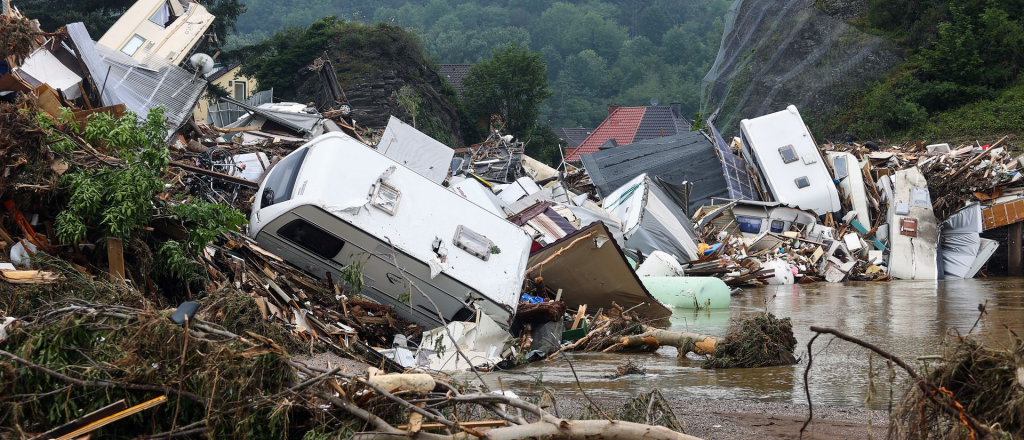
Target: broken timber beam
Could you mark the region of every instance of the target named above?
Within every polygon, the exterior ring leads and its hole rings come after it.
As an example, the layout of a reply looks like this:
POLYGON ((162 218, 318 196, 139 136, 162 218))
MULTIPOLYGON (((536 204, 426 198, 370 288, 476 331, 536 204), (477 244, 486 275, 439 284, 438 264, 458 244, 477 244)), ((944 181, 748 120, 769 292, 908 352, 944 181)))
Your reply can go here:
POLYGON ((227 182, 254 189, 259 189, 259 184, 258 183, 241 178, 213 171, 201 168, 191 165, 178 162, 172 162, 169 166, 177 167, 189 172, 215 178, 227 182))

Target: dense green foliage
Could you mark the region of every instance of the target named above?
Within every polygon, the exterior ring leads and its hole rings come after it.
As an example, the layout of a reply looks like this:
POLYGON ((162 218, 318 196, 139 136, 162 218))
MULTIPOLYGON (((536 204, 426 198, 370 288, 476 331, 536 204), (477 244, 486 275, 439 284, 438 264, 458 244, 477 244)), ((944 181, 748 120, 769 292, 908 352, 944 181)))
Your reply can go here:
POLYGON ((160 176, 169 163, 168 150, 164 145, 165 129, 163 111, 160 107, 150 113, 144 121, 140 121, 134 113, 128 111, 122 118, 115 118, 106 113, 94 113, 82 133, 86 140, 114 152, 126 162, 126 166, 95 169, 78 169, 64 175, 63 179, 70 192, 67 208, 58 215, 56 225, 57 236, 63 243, 75 243, 86 236, 88 225, 98 226, 103 235, 124 239, 149 222, 152 197, 164 188, 160 176))
MULTIPOLYGON (((228 44, 237 47, 258 42, 289 26, 306 26, 322 16, 330 14, 350 20, 388 22, 415 30, 421 37, 427 53, 439 63, 474 63, 488 59, 494 50, 502 50, 507 46, 525 44, 545 62, 553 96, 541 107, 540 119, 555 126, 596 126, 607 114, 607 104, 646 105, 654 97, 665 103, 679 101, 688 115, 699 109, 700 82, 715 58, 723 28, 722 19, 732 0, 646 0, 631 2, 620 0, 557 2, 553 0, 486 0, 470 2, 461 0, 388 0, 377 2, 350 0, 245 0, 248 11, 237 19, 239 33, 228 44)), ((297 30, 288 30, 273 39, 295 38, 297 30)))
MULTIPOLYGON (((47 142, 54 153, 67 156, 77 147, 70 136, 79 132, 86 141, 116 156, 122 163, 111 163, 103 167, 77 167, 63 175, 62 179, 67 195, 67 205, 57 216, 55 227, 56 236, 64 244, 78 243, 84 240, 99 241, 106 237, 115 237, 127 241, 140 239, 143 229, 157 212, 153 197, 165 189, 163 175, 169 165, 169 153, 164 141, 166 130, 163 107, 157 107, 142 120, 130 111, 118 119, 104 112, 91 114, 84 128, 75 122, 70 111, 63 109, 62 117, 55 121, 43 112, 36 115, 40 126, 47 134, 47 142)), ((194 258, 219 234, 234 230, 245 223, 246 219, 240 212, 228 206, 196 200, 166 205, 169 217, 181 223, 188 232, 186 241, 161 240, 153 244, 156 257, 161 263, 157 270, 174 282, 190 283, 201 280, 201 271, 194 258)))
POLYGON ((539 54, 532 54, 524 47, 517 47, 511 45, 502 50, 496 50, 490 59, 475 64, 463 81, 465 89, 463 97, 469 110, 476 115, 498 115, 508 133, 521 137, 531 132, 536 125, 539 105, 552 94, 548 89, 545 66, 539 54))
POLYGON ((943 0, 909 1, 874 0, 862 22, 869 30, 887 35, 907 49, 908 61, 894 72, 870 86, 853 109, 832 123, 828 130, 834 132, 849 129, 857 137, 917 136, 967 136, 987 134, 988 130, 1001 131, 1019 131, 1024 119, 1018 104, 1021 84, 1020 72, 1024 65, 1024 22, 1018 17, 1024 6, 1022 0, 943 0))

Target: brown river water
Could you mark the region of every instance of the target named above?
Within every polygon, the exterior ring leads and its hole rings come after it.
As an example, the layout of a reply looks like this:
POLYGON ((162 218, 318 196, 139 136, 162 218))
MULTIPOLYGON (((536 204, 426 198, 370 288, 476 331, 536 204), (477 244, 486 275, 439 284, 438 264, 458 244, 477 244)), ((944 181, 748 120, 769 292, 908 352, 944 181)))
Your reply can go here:
MULTIPOLYGON (((895 281, 887 283, 859 283, 770 286, 745 289, 732 297, 731 309, 706 311, 675 310, 670 329, 722 337, 728 332, 730 323, 765 310, 778 316, 791 318, 798 343, 796 353, 801 362, 791 366, 750 369, 707 370, 700 368, 700 358, 694 355, 678 360, 675 348, 665 347, 652 354, 626 354, 578 353, 569 355, 577 377, 592 398, 624 398, 658 387, 664 395, 672 400, 691 398, 806 403, 803 382, 808 340, 813 336, 809 326, 830 327, 873 343, 921 369, 927 362, 916 357, 941 354, 944 334, 951 328, 966 334, 979 316, 978 305, 987 302, 987 313, 972 334, 1003 347, 1011 342, 1006 326, 1024 336, 1024 278, 992 278, 979 280, 951 281, 895 281), (644 365, 647 373, 613 379, 606 377, 629 359, 644 365)), ((889 400, 889 373, 880 357, 873 358, 874 374, 869 374, 869 351, 824 334, 815 341, 810 381, 813 403, 841 406, 885 408, 889 400), (876 391, 869 403, 869 381, 873 379, 876 391)), ((569 364, 563 357, 549 361, 537 362, 508 371, 484 375, 486 381, 494 388, 499 376, 503 385, 519 389, 535 390, 538 382, 559 395, 582 397, 569 364)), ((896 381, 899 388, 906 375, 898 371, 896 381)))

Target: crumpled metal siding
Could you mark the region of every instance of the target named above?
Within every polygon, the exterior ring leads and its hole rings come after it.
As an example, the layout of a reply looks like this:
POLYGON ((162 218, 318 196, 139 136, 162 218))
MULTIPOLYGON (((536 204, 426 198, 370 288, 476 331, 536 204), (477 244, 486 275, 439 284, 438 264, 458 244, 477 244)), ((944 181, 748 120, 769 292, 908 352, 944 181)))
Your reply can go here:
POLYGON ((127 109, 144 118, 155 107, 162 106, 166 109, 165 117, 173 128, 180 127, 191 114, 207 84, 205 80, 159 57, 151 56, 141 63, 113 49, 105 47, 94 42, 81 22, 67 25, 68 33, 93 79, 95 85, 101 89, 103 105, 107 106, 124 103, 127 109))

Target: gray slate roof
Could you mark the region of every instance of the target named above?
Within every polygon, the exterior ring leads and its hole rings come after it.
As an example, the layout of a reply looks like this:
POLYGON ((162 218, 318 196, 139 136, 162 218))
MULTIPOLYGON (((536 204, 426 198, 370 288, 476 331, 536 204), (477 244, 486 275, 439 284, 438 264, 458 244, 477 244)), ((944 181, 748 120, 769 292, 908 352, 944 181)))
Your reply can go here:
POLYGON ((569 148, 576 148, 588 137, 593 130, 584 128, 554 128, 553 130, 556 135, 561 141, 565 142, 565 146, 569 148))
POLYGON ((462 80, 467 76, 472 65, 470 64, 441 64, 439 67, 439 74, 447 80, 453 87, 461 99, 464 89, 462 80))
POLYGON ((674 185, 687 181, 692 183, 693 187, 687 212, 693 212, 699 207, 710 203, 711 197, 729 199, 730 195, 720 159, 713 143, 699 131, 688 131, 678 135, 647 140, 582 156, 581 160, 600 194, 607 195, 641 173, 648 173, 651 178, 658 177, 674 185))

